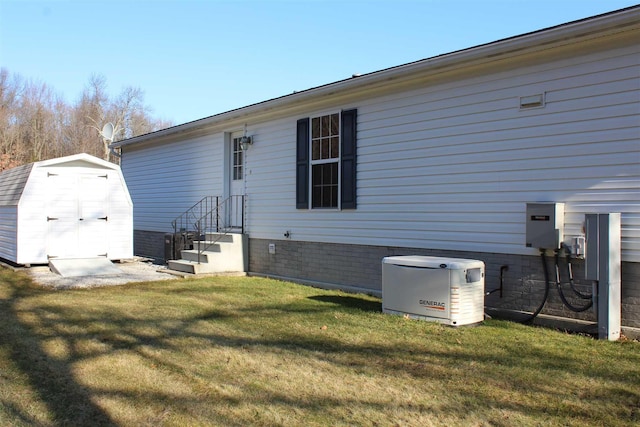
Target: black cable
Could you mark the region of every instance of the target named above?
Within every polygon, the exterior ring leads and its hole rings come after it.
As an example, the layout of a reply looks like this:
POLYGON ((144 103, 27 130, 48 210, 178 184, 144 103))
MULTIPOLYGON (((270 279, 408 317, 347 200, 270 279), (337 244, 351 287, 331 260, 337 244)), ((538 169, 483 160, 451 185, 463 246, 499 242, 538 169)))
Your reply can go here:
POLYGON ((583 293, 575 287, 575 283, 573 279, 572 269, 571 256, 571 252, 569 248, 565 246, 563 246, 566 252, 567 262, 567 269, 569 281, 569 284, 574 293, 583 299, 592 299, 594 295, 590 294, 585 294, 583 293))
POLYGON ((502 265, 500 268, 500 274, 499 278, 500 284, 498 288, 492 290, 485 293, 485 297, 499 291, 500 293, 500 298, 503 298, 504 273, 504 272, 508 270, 508 265, 502 265))
POLYGON ((549 274, 546 259, 545 252, 544 248, 540 250, 544 274, 545 283, 545 287, 544 296, 541 304, 528 318, 523 321, 523 323, 527 323, 532 321, 539 315, 543 308, 548 298, 549 292, 549 274))
MULTIPOLYGON (((577 307, 571 304, 566 298, 562 289, 561 283, 559 275, 559 250, 556 250, 555 253, 556 281, 556 287, 558 291, 560 297, 564 305, 572 311, 577 312, 582 312, 587 310, 592 307, 593 303, 593 299, 591 299, 587 305, 582 307, 577 307)), ((546 262, 545 267, 546 269, 546 262)))

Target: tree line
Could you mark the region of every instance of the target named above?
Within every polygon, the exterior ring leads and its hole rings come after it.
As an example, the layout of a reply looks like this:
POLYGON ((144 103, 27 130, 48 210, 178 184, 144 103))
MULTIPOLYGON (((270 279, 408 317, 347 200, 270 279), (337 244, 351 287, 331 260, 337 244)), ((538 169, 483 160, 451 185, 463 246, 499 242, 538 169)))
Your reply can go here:
POLYGON ((70 105, 46 83, 26 79, 16 73, 11 73, 5 68, 0 68, 0 171, 28 163, 80 153, 87 153, 118 164, 118 158, 111 153, 107 145, 111 142, 104 139, 100 133, 105 123, 112 123, 114 127, 113 142, 169 127, 172 123, 165 120, 156 119, 151 116, 151 109, 144 102, 144 92, 138 87, 125 87, 113 98, 107 92, 107 82, 104 76, 97 74, 92 75, 79 98, 70 105))

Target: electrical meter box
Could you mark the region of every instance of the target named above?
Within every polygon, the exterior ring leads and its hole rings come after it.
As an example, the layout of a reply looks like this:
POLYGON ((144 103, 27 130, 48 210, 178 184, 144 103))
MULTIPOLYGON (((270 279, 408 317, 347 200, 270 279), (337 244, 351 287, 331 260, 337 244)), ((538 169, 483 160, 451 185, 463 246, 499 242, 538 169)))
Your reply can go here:
POLYGON ((564 234, 564 203, 527 203, 526 208, 526 247, 545 249, 555 249, 560 248, 564 234))

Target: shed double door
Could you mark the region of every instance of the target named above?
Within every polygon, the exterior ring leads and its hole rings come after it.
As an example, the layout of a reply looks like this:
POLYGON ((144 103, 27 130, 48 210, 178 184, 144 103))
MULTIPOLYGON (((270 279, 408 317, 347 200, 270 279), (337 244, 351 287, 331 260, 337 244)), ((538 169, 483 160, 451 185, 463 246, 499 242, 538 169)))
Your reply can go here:
POLYGON ((49 173, 47 178, 48 196, 47 210, 46 214, 48 223, 47 250, 48 257, 67 258, 84 258, 100 256, 107 256, 108 246, 108 214, 109 208, 108 185, 108 174, 63 174, 49 173))

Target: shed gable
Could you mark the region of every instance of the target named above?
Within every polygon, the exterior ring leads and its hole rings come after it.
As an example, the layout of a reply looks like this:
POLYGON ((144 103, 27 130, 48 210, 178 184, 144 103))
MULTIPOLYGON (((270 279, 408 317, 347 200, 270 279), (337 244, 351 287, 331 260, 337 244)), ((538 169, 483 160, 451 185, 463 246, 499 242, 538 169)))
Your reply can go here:
POLYGON ((65 157, 46 160, 38 163, 38 167, 47 167, 74 168, 78 167, 100 169, 118 170, 118 166, 109 162, 89 155, 85 153, 65 157))

